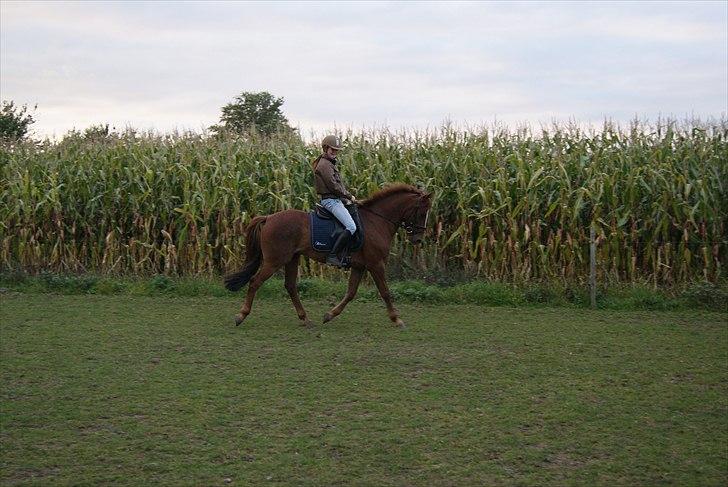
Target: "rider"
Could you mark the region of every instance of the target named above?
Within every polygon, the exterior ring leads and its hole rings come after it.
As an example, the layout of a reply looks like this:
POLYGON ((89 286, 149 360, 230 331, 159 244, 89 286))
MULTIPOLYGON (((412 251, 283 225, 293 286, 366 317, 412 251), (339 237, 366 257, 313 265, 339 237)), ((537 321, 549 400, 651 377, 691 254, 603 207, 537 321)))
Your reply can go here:
POLYGON ((341 267, 350 267, 350 257, 346 255, 347 245, 356 230, 356 225, 344 204, 354 204, 358 201, 343 185, 337 166, 336 156, 341 147, 338 137, 331 135, 327 135, 322 142, 323 153, 313 162, 315 185, 316 192, 321 196, 321 205, 329 211, 344 225, 345 229, 339 236, 334 244, 330 253, 327 257, 326 263, 341 267))

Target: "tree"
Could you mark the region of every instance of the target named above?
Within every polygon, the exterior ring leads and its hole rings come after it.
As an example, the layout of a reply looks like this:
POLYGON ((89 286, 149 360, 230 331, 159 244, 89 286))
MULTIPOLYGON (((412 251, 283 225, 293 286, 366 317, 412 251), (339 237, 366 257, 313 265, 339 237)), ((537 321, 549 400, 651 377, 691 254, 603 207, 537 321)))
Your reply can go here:
POLYGON ((85 129, 84 134, 84 138, 92 140, 102 140, 107 139, 114 132, 110 130, 108 122, 105 124, 100 124, 92 125, 85 129))
MULTIPOLYGON (((31 114, 28 113, 27 104, 20 107, 15 106, 14 101, 2 101, 2 106, 0 110, 0 139, 5 140, 19 140, 23 138, 27 135, 29 128, 35 121, 31 114)), ((38 107, 35 105, 34 110, 38 107)))
POLYGON ((284 102, 284 98, 276 98, 268 92, 243 92, 231 102, 223 107, 219 125, 212 126, 211 129, 217 132, 229 131, 240 134, 253 130, 257 131, 266 135, 270 135, 275 132, 292 130, 286 118, 281 111, 281 107, 284 102))

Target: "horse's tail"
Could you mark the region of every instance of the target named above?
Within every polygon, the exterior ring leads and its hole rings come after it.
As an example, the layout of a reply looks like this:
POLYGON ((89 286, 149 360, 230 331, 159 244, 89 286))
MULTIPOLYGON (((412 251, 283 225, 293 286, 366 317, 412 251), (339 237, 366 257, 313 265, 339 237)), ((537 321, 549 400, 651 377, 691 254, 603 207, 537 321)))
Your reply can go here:
POLYGON ((247 284, 252 277, 257 271, 261 263, 262 257, 262 253, 260 245, 260 227, 266 220, 267 216, 259 216, 252 219, 246 230, 246 260, 243 269, 235 273, 226 276, 224 282, 226 289, 233 291, 237 291, 247 284))

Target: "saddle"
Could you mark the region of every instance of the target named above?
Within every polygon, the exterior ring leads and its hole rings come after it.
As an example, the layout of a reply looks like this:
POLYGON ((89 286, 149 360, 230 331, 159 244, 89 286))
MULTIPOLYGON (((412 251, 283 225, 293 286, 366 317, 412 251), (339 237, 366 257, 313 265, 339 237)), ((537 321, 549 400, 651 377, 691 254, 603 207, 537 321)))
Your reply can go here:
MULTIPOLYGON (((309 212, 310 218, 310 223, 311 245, 314 250, 321 252, 330 252, 339 235, 347 229, 339 222, 333 214, 317 203, 314 211, 309 212)), ((357 209, 357 205, 345 205, 356 225, 357 229, 347 245, 347 250, 351 253, 360 250, 364 242, 364 230, 357 209)))

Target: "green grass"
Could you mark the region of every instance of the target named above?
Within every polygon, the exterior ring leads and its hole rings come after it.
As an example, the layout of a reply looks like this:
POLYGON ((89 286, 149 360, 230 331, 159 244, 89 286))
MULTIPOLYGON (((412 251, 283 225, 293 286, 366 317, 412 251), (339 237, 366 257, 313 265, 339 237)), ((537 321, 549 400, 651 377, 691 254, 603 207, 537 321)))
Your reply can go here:
MULTIPOLYGON (((290 303, 275 297, 259 300, 243 327, 230 325, 241 297, 11 294, 0 295, 2 368, 0 482, 4 485, 453 485, 725 485, 728 480, 728 333, 725 314, 700 311, 642 312, 408 304, 398 306, 409 327, 403 331, 390 326, 381 303, 355 301, 334 323, 309 329, 301 328, 290 303)), ((318 319, 328 308, 328 302, 305 301, 309 313, 318 319)))
MULTIPOLYGON (((480 280, 439 285, 418 280, 391 280, 388 284, 396 302, 407 303, 450 304, 475 304, 493 306, 590 307, 588 287, 582 283, 566 284, 557 282, 520 285, 480 280)), ((89 274, 79 275, 63 275, 48 273, 32 275, 22 272, 0 272, 0 290, 30 293, 198 297, 208 296, 223 297, 236 295, 223 288, 222 278, 186 277, 172 278, 162 274, 150 278, 97 276, 89 274)), ((602 309, 625 310, 658 310, 701 309, 728 312, 728 282, 724 280, 717 283, 698 282, 667 288, 657 288, 643 283, 602 285, 597 295, 597 306, 602 309)), ((338 299, 345 294, 347 276, 342 273, 339 280, 304 278, 298 281, 299 294, 305 299, 338 299)), ((273 277, 258 291, 257 299, 272 299, 287 298, 282 277, 273 277)), ((357 300, 380 302, 379 292, 367 276, 358 290, 357 300)))

